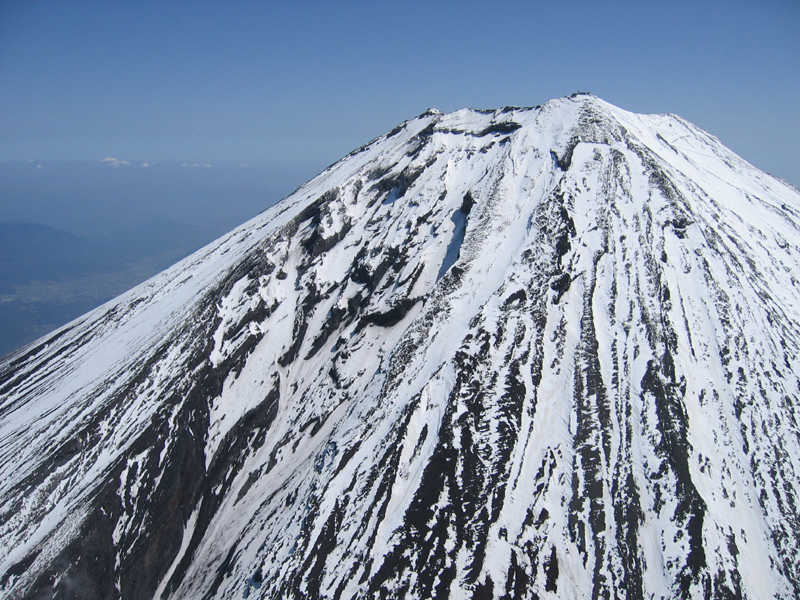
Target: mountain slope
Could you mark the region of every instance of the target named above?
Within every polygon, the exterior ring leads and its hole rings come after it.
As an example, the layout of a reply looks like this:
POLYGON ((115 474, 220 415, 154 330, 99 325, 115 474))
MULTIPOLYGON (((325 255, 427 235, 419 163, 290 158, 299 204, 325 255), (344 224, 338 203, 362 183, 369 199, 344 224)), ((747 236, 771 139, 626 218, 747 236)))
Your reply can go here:
POLYGON ((149 598, 613 598, 791 598, 800 594, 800 523, 798 513, 800 363, 800 199, 797 192, 745 163, 709 135, 675 116, 628 114, 590 95, 576 95, 533 108, 422 114, 354 152, 274 207, 148 282, 5 360, 0 371, 0 589, 14 597, 149 598))

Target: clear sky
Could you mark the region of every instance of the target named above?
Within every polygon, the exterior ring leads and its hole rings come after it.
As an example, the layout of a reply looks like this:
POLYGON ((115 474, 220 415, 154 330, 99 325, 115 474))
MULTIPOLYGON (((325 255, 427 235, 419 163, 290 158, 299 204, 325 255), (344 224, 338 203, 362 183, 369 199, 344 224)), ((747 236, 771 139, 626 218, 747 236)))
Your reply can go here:
POLYGON ((707 130, 753 164, 800 187, 800 4, 799 0, 586 2, 458 1, 219 2, 181 1, 0 0, 0 160, 165 160, 272 164, 312 175, 361 144, 432 106, 446 112, 463 107, 530 106, 577 91, 590 91, 619 107, 638 112, 674 112, 707 130))

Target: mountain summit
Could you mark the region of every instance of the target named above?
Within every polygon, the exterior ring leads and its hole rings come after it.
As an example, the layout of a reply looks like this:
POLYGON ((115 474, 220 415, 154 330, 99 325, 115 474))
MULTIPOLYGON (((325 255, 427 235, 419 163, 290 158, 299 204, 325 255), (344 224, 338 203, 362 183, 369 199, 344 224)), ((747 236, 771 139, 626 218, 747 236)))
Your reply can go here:
POLYGON ((635 115, 590 95, 579 94, 537 107, 424 113, 355 151, 267 211, 154 278, 0 362, 0 593, 10 598, 291 598, 298 599, 797 598, 800 592, 800 194, 740 159, 713 137, 674 115, 635 115))

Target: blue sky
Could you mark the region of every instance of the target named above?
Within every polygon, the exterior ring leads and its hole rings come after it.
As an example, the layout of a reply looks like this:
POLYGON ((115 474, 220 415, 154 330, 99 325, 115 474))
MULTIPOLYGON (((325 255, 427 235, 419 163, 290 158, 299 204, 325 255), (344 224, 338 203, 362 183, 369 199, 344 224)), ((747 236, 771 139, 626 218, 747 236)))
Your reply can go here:
POLYGON ((708 130, 753 164, 800 187, 800 3, 795 0, 726 1, 550 2, 435 2, 201 2, 0 0, 0 160, 98 160, 108 156, 129 160, 165 160, 269 164, 312 175, 356 147, 431 106, 447 112, 465 106, 487 108, 508 105, 533 105, 577 91, 590 91, 619 107, 638 112, 674 112, 708 130))

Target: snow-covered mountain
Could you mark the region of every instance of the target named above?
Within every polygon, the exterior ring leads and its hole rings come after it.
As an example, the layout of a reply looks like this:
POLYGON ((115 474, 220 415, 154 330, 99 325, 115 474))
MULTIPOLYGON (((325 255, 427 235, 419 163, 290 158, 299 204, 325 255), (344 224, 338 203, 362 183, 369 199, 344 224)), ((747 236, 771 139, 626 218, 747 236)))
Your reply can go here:
POLYGON ((674 115, 633 115, 584 93, 533 108, 425 113, 350 154, 271 209, 139 287, 4 360, 0 367, 0 595, 12 598, 516 599, 585 598, 797 598, 800 586, 800 193, 746 163, 710 135, 674 115))

